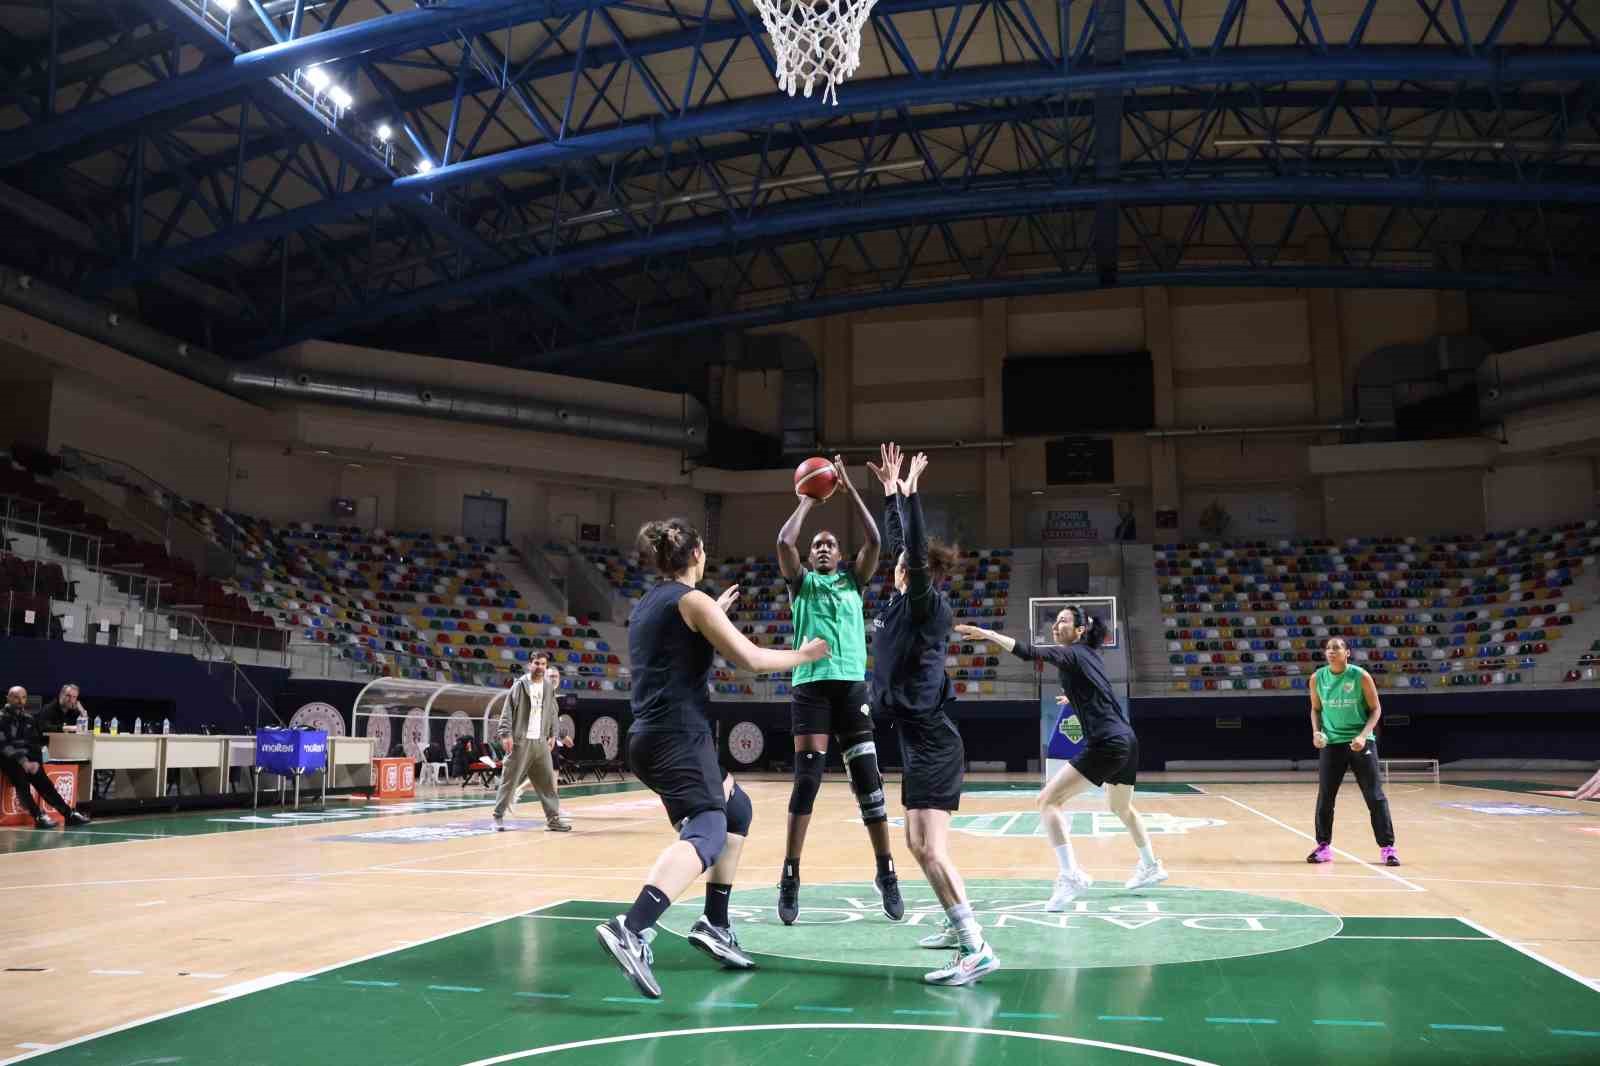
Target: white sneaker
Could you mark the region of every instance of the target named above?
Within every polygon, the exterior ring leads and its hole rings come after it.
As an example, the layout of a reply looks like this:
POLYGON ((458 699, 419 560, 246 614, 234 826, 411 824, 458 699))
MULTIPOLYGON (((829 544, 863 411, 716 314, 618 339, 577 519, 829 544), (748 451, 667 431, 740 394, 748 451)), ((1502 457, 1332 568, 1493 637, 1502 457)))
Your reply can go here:
POLYGON ((985 942, 977 951, 969 953, 958 950, 946 967, 925 974, 925 983, 948 986, 960 986, 975 983, 984 976, 998 969, 1000 964, 991 947, 985 942))
POLYGON ((1092 886, 1094 879, 1081 869, 1069 874, 1058 875, 1054 888, 1045 908, 1046 912, 1058 912, 1065 911, 1072 900, 1092 886))
POLYGON ((1141 859, 1132 875, 1125 883, 1125 889, 1139 889, 1155 885, 1167 880, 1169 876, 1160 859, 1147 863, 1141 859))
POLYGON ((941 920, 940 924, 933 933, 920 939, 918 943, 920 947, 931 949, 949 949, 959 947, 959 936, 954 926, 946 918, 941 920))

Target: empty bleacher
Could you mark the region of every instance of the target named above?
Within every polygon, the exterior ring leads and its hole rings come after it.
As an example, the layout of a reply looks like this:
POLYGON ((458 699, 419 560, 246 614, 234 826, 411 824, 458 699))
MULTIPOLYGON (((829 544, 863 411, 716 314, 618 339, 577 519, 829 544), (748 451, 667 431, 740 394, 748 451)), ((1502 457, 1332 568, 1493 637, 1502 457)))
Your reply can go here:
POLYGON ((1523 683, 1574 620, 1579 608, 1568 597, 1575 579, 1593 566, 1600 547, 1600 527, 1590 522, 1547 531, 1527 530, 1470 538, 1307 540, 1258 543, 1167 545, 1156 549, 1156 576, 1162 600, 1171 689, 1180 692, 1302 690, 1321 662, 1326 639, 1339 635, 1350 645, 1353 660, 1371 672, 1379 685, 1395 689, 1523 683))

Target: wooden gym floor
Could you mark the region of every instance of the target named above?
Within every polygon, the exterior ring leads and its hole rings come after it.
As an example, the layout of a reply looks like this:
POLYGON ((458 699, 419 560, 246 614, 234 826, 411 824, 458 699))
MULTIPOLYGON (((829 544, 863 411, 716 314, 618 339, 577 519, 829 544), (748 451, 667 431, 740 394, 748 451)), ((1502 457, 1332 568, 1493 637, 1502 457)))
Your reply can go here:
POLYGON ((486 793, 446 785, 410 804, 329 803, 329 809, 221 811, 103 820, 74 833, 0 829, 0 1059, 46 1064, 375 1062, 481 1066, 509 1061, 737 1063, 767 1057, 1102 1063, 1600 1063, 1600 806, 1541 793, 1574 785, 1582 775, 1505 773, 1389 786, 1403 868, 1381 868, 1355 782, 1342 791, 1333 865, 1306 865, 1315 782, 1150 774, 1137 800, 1173 880, 1138 894, 1121 889, 1135 852, 1098 795, 1075 802, 1072 830, 1080 859, 1099 881, 1068 915, 1042 912, 1055 866, 1033 815, 1033 780, 970 779, 952 839, 976 909, 1006 967, 971 989, 928 988, 919 977, 944 959, 914 944, 939 911, 895 831, 910 912, 901 926, 886 921, 871 890, 872 857, 846 784, 833 778, 820 796, 803 865, 802 920, 786 929, 773 916, 788 781, 745 779, 757 812, 734 905, 738 930, 761 967, 743 975, 718 971, 680 939, 698 910, 698 888, 668 915, 656 951, 664 1000, 642 1001, 595 945, 592 925, 623 909, 671 832, 656 800, 633 784, 567 789, 565 805, 578 831, 546 834, 534 802, 515 833, 492 832, 486 793))

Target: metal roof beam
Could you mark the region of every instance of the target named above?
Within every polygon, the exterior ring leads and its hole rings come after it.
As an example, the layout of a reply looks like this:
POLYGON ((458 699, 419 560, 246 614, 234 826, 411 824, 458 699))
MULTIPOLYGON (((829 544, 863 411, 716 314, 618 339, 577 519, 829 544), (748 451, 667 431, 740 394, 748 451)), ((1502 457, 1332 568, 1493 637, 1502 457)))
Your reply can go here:
POLYGON ((1378 56, 1352 53, 1308 59, 1303 53, 1239 56, 1189 63, 1134 58, 1114 70, 1041 71, 1033 65, 981 69, 935 80, 908 77, 853 83, 838 106, 777 93, 664 118, 654 118, 450 164, 423 174, 406 175, 382 186, 284 212, 278 216, 226 229, 166 252, 122 265, 102 286, 126 283, 244 246, 467 183, 514 171, 529 171, 688 140, 854 112, 886 111, 1011 97, 1035 98, 1056 93, 1212 83, 1390 80, 1537 81, 1600 77, 1600 53, 1582 52, 1508 56, 1489 62, 1436 49, 1395 49, 1378 56))
MULTIPOLYGON (((376 53, 398 53, 450 40, 457 32, 474 32, 557 16, 570 6, 595 6, 601 0, 452 0, 447 4, 419 8, 368 20, 233 56, 231 60, 129 92, 0 137, 0 170, 154 114, 215 97, 303 67, 376 53)), ((174 4, 180 23, 188 13, 174 4)))
POLYGON ((1450 183, 1427 179, 1276 179, 1261 180, 1172 181, 1110 186, 1083 185, 1032 189, 950 190, 939 188, 897 190, 891 195, 847 198, 744 218, 698 221, 659 229, 647 236, 595 241, 561 254, 533 258, 518 264, 352 308, 318 320, 302 323, 282 336, 263 338, 250 348, 257 354, 297 341, 333 335, 353 327, 445 303, 480 298, 495 291, 621 261, 679 255, 708 246, 770 240, 797 234, 883 229, 899 223, 1003 217, 1071 208, 1091 208, 1111 200, 1128 205, 1192 203, 1414 203, 1438 206, 1459 204, 1516 203, 1600 205, 1600 181, 1577 184, 1500 182, 1450 183))

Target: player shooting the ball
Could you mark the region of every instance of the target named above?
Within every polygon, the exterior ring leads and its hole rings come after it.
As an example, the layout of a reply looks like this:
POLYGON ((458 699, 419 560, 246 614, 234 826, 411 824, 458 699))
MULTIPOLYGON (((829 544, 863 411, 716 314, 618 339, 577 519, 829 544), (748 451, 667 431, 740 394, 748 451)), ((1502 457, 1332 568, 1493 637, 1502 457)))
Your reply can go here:
POLYGON ((795 749, 794 780, 789 806, 785 858, 779 886, 778 917, 788 926, 798 917, 799 864, 815 800, 821 786, 830 736, 838 737, 848 777, 877 859, 874 885, 881 895, 884 912, 893 922, 903 918, 904 906, 891 854, 886 809, 865 679, 866 643, 862 592, 880 563, 880 534, 874 518, 851 481, 842 456, 835 456, 830 472, 823 459, 808 460, 796 474, 797 508, 777 534, 779 566, 790 590, 796 647, 818 636, 828 641, 832 658, 796 667, 792 679, 792 730, 795 749), (839 486, 843 486, 864 529, 864 539, 850 567, 842 567, 838 536, 825 529, 814 534, 805 564, 796 547, 805 518, 839 486))

